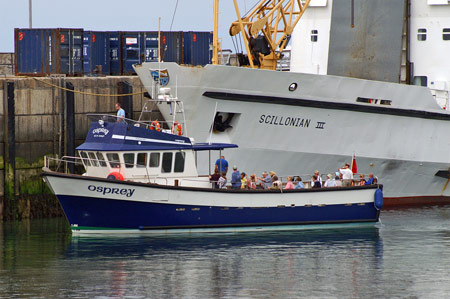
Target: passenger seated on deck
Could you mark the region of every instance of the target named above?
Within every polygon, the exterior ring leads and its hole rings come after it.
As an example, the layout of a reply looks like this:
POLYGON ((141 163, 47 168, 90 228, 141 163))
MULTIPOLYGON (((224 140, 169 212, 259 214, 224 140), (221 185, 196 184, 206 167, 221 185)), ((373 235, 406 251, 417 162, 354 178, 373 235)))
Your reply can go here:
POLYGON ((292 181, 293 181, 293 177, 292 176, 288 176, 287 178, 287 182, 285 187, 282 189, 294 189, 294 185, 292 181))
POLYGON ((251 174, 250 178, 247 182, 248 186, 249 189, 254 190, 257 188, 256 175, 257 174, 251 174))
POLYGON ((226 173, 224 172, 222 172, 221 176, 218 181, 218 186, 220 189, 224 189, 228 188, 226 186, 227 182, 226 173))
POLYGON ((248 189, 248 183, 247 185, 248 179, 248 177, 245 172, 242 172, 241 175, 241 189, 248 189))
POLYGON ((272 178, 273 182, 271 187, 269 188, 272 189, 281 189, 282 187, 282 183, 275 174, 272 178))
POLYGON ((368 178, 368 179, 365 183, 365 185, 368 185, 376 183, 374 182, 374 178, 373 173, 369 173, 368 178))
POLYGON ((301 177, 298 176, 296 179, 296 184, 295 189, 304 189, 305 187, 302 181, 301 177))
MULTIPOLYGON (((320 175, 319 176, 319 172, 317 169, 314 173, 314 174, 317 178, 318 182, 320 183, 320 187, 324 186, 323 185, 322 179, 320 175)), ((312 179, 310 185, 313 186, 314 184, 313 180, 312 179)))
POLYGON ((337 187, 342 187, 342 179, 341 181, 342 174, 341 174, 338 172, 336 172, 335 175, 336 175, 335 178, 335 182, 337 187))
POLYGON ((210 182, 212 183, 212 187, 214 188, 218 188, 218 181, 220 177, 221 176, 217 167, 216 166, 214 173, 215 174, 210 175, 209 178, 210 182))
POLYGON ((336 187, 336 182, 332 174, 328 174, 327 177, 327 179, 324 184, 324 187, 336 187))
POLYGON ((310 187, 315 188, 321 188, 321 185, 319 181, 317 176, 315 175, 313 175, 312 178, 313 185, 310 187))
POLYGON ((257 180, 262 181, 259 184, 260 188, 263 189, 268 189, 272 184, 272 179, 265 170, 262 174, 262 178, 258 177, 257 180))

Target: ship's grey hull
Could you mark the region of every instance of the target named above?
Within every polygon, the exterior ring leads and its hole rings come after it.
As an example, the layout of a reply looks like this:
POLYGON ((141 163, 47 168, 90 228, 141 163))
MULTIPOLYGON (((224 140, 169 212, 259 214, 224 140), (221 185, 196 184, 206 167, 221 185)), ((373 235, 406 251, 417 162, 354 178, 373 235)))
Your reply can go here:
MULTIPOLYGON (((450 190, 447 186, 447 179, 434 175, 440 170, 447 170, 450 165, 450 117, 447 111, 440 109, 428 89, 420 87, 340 77, 247 69, 231 67, 209 65, 204 68, 181 67, 173 63, 145 63, 135 68, 146 88, 151 92, 152 80, 149 69, 168 69, 170 80, 168 86, 184 103, 188 135, 194 137, 197 142, 230 142, 238 144, 241 149, 225 151, 225 155, 231 166, 236 164, 241 171, 260 174, 264 170, 275 170, 280 176, 309 174, 318 169, 322 174, 333 173, 355 154, 359 173, 373 172, 385 186, 385 197, 450 196, 450 190), (216 111, 226 116, 233 112, 232 127, 224 132, 211 132, 211 127, 216 111), (298 84, 294 91, 288 91, 292 83, 298 84)), ((165 118, 169 116, 167 105, 161 104, 160 109, 165 118)), ((207 165, 206 157, 199 157, 199 166, 207 165)), ((204 166, 200 171, 207 172, 208 168, 204 166)), ((311 178, 303 176, 304 181, 311 178)))

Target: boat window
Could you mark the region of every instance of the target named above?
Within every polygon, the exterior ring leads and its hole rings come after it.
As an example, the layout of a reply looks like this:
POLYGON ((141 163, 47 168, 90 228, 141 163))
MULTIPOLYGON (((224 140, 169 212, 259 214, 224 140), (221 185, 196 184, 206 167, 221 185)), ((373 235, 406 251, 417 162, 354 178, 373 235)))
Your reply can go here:
POLYGON ((96 154, 92 152, 88 152, 88 155, 90 159, 93 166, 98 167, 99 165, 99 164, 95 155, 96 154))
POLYGON ((107 166, 104 156, 102 153, 97 152, 96 155, 97 153, 97 158, 100 164, 100 166, 105 167, 107 166))
POLYGON ((318 40, 318 30, 311 30, 311 42, 317 42, 318 40))
POLYGON ((177 152, 175 155, 175 159, 174 172, 184 172, 185 160, 185 153, 183 152, 177 152))
POLYGON ((147 153, 139 153, 138 152, 137 157, 136 167, 141 167, 139 168, 146 167, 147 153))
POLYGON ((91 166, 91 164, 88 158, 86 153, 82 151, 80 151, 80 155, 83 161, 86 166, 91 166))
POLYGON ((152 153, 150 154, 149 167, 159 167, 160 163, 160 153, 152 153))
POLYGON ((450 40, 450 28, 443 28, 443 40, 450 40))
POLYGON ((117 153, 107 153, 106 155, 109 162, 111 168, 118 168, 120 167, 120 163, 119 156, 117 153))
POLYGON ((423 28, 419 28, 418 30, 417 37, 418 41, 426 41, 427 35, 427 29, 423 28))
POLYGON ((134 160, 134 153, 126 153, 123 155, 124 159, 125 167, 128 168, 133 168, 134 166, 135 161, 134 160))
POLYGON ((171 172, 172 160, 173 153, 163 153, 162 164, 162 172, 165 173, 171 172))
POLYGON ((416 85, 421 86, 425 86, 426 88, 427 84, 427 76, 415 76, 413 80, 413 84, 416 85))

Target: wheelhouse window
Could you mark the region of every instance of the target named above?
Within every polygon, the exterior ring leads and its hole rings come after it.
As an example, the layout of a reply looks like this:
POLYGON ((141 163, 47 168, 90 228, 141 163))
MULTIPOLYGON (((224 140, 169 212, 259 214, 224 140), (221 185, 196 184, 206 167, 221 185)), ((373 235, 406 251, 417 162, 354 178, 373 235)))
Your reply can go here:
POLYGON ((106 155, 109 162, 111 168, 118 168, 120 167, 120 163, 119 156, 117 153, 107 153, 106 155))
POLYGON ((149 167, 159 167, 160 163, 160 153, 151 153, 150 156, 149 163, 149 167))
POLYGON ((146 167, 147 161, 146 163, 147 159, 147 153, 139 153, 138 152, 137 157, 136 167, 141 168, 146 167))
POLYGON ((184 172, 185 160, 185 153, 183 152, 177 152, 175 155, 175 159, 174 172, 179 172, 177 173, 184 172))
POLYGON ((450 40, 450 28, 443 28, 443 40, 447 41, 450 40))
POLYGON ((134 153, 126 153, 123 155, 124 159, 125 167, 128 168, 133 168, 135 163, 134 158, 135 157, 134 153))
POLYGON ((96 152, 97 158, 99 162, 100 166, 105 167, 107 166, 104 156, 102 153, 97 152, 97 154, 96 152))
POLYGON ((417 37, 418 41, 426 41, 427 35, 427 29, 423 28, 419 28, 418 30, 417 37))
POLYGON ((99 165, 99 164, 95 155, 96 154, 92 152, 88 152, 88 155, 90 159, 93 166, 98 167, 99 165))
POLYGON ((88 157, 86 153, 82 151, 80 151, 80 155, 84 164, 87 166, 91 166, 91 164, 88 157))
POLYGON ((318 40, 318 30, 311 30, 311 42, 317 42, 318 40))
POLYGON ((427 87, 427 76, 415 76, 413 80, 414 85, 423 86, 427 87))
POLYGON ((172 163, 173 153, 163 153, 162 164, 162 173, 166 173, 171 172, 172 163))

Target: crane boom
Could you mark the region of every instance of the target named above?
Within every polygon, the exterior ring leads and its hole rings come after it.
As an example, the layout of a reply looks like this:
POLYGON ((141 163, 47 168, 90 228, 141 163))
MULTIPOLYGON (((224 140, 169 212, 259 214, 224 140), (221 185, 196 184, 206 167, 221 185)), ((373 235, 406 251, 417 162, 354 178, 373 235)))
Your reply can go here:
POLYGON ((289 41, 294 28, 297 24, 309 4, 311 0, 262 0, 249 12, 245 16, 241 17, 236 0, 234 0, 235 7, 238 20, 231 24, 229 32, 232 37, 241 33, 246 49, 250 66, 256 68, 261 68, 275 70, 277 65, 277 61, 281 58, 281 53, 285 48, 289 41))

